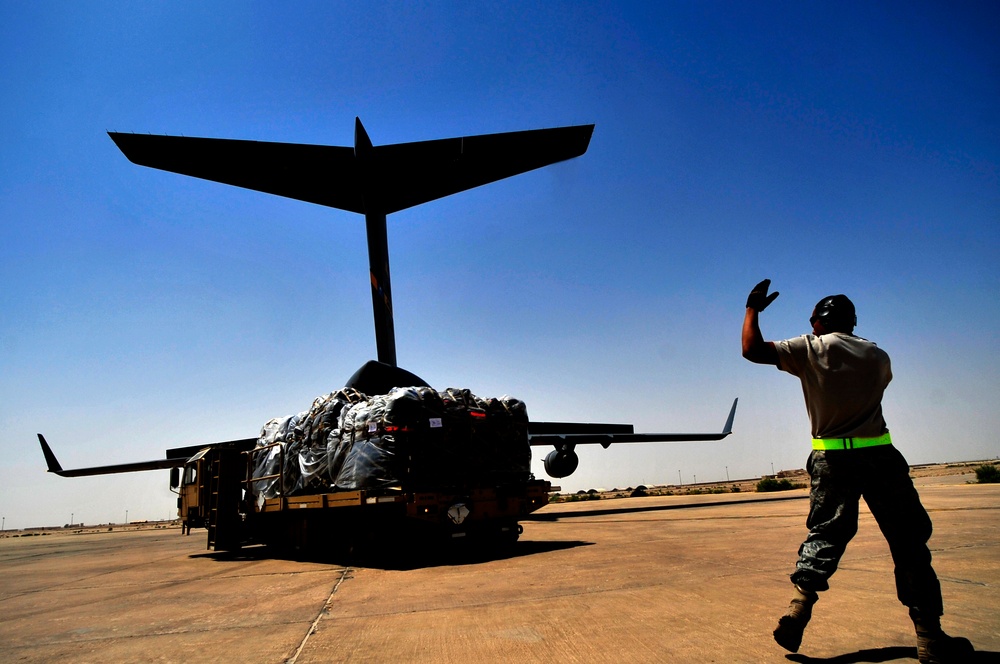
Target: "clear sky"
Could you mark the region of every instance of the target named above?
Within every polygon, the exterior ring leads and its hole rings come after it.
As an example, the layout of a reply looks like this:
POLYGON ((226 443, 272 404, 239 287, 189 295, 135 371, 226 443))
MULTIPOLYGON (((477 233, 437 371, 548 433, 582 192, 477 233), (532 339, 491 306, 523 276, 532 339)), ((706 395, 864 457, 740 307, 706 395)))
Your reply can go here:
POLYGON ((389 216, 398 362, 437 387, 465 387, 484 397, 510 394, 525 401, 534 420, 632 422, 639 431, 719 431, 734 397, 741 397, 734 435, 721 443, 621 446, 583 450, 578 473, 559 482, 567 490, 743 478, 804 466, 810 434, 797 379, 740 358, 739 337, 747 291, 766 276, 782 294, 761 317, 768 340, 806 333, 811 307, 824 295, 846 292, 858 305, 858 332, 890 352, 895 378, 883 403, 895 442, 912 464, 997 457, 1000 296, 1000 9, 995 2, 578 2, 255 2, 0 2, 0 383, 0 512, 7 527, 162 518, 175 513, 165 471, 69 480, 48 474, 34 434, 43 432, 66 468, 162 458, 165 448, 255 436, 267 419, 306 410, 314 397, 335 389, 375 353, 363 221, 358 215, 135 166, 111 143, 106 130, 352 146, 355 115, 379 144, 578 124, 597 124, 588 153, 580 158, 389 216))

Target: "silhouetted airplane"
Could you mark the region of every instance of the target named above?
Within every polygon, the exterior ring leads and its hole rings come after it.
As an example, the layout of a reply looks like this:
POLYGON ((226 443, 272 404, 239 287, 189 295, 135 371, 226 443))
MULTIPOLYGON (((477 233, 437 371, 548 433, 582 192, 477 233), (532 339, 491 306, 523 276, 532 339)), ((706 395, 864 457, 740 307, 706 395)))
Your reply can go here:
MULTIPOLYGON (((463 137, 378 146, 373 145, 359 118, 355 121, 355 146, 348 147, 108 132, 112 139, 130 161, 136 164, 354 212, 365 215, 377 353, 378 361, 367 362, 345 384, 365 394, 387 394, 392 387, 427 386, 421 378, 397 366, 386 223, 387 214, 585 154, 595 125, 574 126, 463 137)), ((722 433, 636 433, 630 424, 528 422, 529 444, 555 447, 544 459, 546 472, 553 477, 567 477, 578 467, 575 445, 645 442, 714 441, 730 435, 737 405, 735 399, 722 433)), ((179 467, 201 448, 212 446, 253 447, 254 438, 168 450, 167 459, 146 462, 63 470, 43 437, 38 435, 50 472, 66 477, 179 467)))

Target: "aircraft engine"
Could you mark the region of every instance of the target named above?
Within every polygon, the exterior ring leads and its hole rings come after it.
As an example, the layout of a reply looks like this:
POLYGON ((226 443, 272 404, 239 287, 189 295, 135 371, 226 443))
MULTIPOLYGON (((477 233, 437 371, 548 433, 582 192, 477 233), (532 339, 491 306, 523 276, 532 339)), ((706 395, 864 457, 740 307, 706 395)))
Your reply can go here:
POLYGON ((566 446, 566 447, 554 449, 544 457, 544 467, 547 474, 554 478, 562 478, 571 475, 577 468, 579 463, 579 459, 572 446, 566 446))

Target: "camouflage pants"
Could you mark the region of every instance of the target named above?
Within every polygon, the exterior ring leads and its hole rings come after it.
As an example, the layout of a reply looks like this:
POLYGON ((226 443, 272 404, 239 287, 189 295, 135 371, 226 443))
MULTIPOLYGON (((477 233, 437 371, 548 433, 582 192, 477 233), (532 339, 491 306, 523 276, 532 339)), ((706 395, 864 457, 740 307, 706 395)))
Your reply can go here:
POLYGON ((900 453, 890 445, 853 450, 813 450, 806 465, 811 479, 810 507, 807 523, 809 534, 799 549, 799 558, 790 580, 804 589, 818 592, 829 589, 828 580, 836 570, 848 543, 857 532, 859 500, 863 497, 889 545, 893 561, 897 595, 900 602, 927 615, 942 615, 941 587, 931 564, 931 555, 927 545, 933 527, 909 476, 908 464, 900 453))

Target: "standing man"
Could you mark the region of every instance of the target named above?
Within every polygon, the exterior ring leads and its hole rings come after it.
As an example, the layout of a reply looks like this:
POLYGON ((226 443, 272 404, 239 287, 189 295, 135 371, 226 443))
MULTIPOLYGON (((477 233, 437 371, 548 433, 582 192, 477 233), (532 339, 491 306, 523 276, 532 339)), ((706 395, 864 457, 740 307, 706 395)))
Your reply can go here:
POLYGON ((786 615, 781 617, 773 635, 778 645, 796 653, 819 592, 824 591, 858 525, 859 499, 863 496, 887 541, 892 555, 898 599, 907 607, 916 629, 919 663, 926 664, 963 661, 974 650, 967 639, 951 637, 942 631, 939 619, 943 612, 940 584, 932 567, 928 545, 933 526, 909 477, 909 465, 893 445, 882 413, 881 398, 892 377, 888 354, 869 341, 853 335, 856 319, 854 304, 844 295, 825 296, 815 307, 811 316, 812 334, 776 342, 764 341, 757 317, 779 294, 768 294, 769 278, 756 285, 748 297, 742 333, 742 355, 751 362, 774 365, 800 379, 812 430, 812 448, 806 467, 811 479, 810 508, 807 520, 809 534, 800 547, 795 571, 791 575, 794 595, 786 615))

